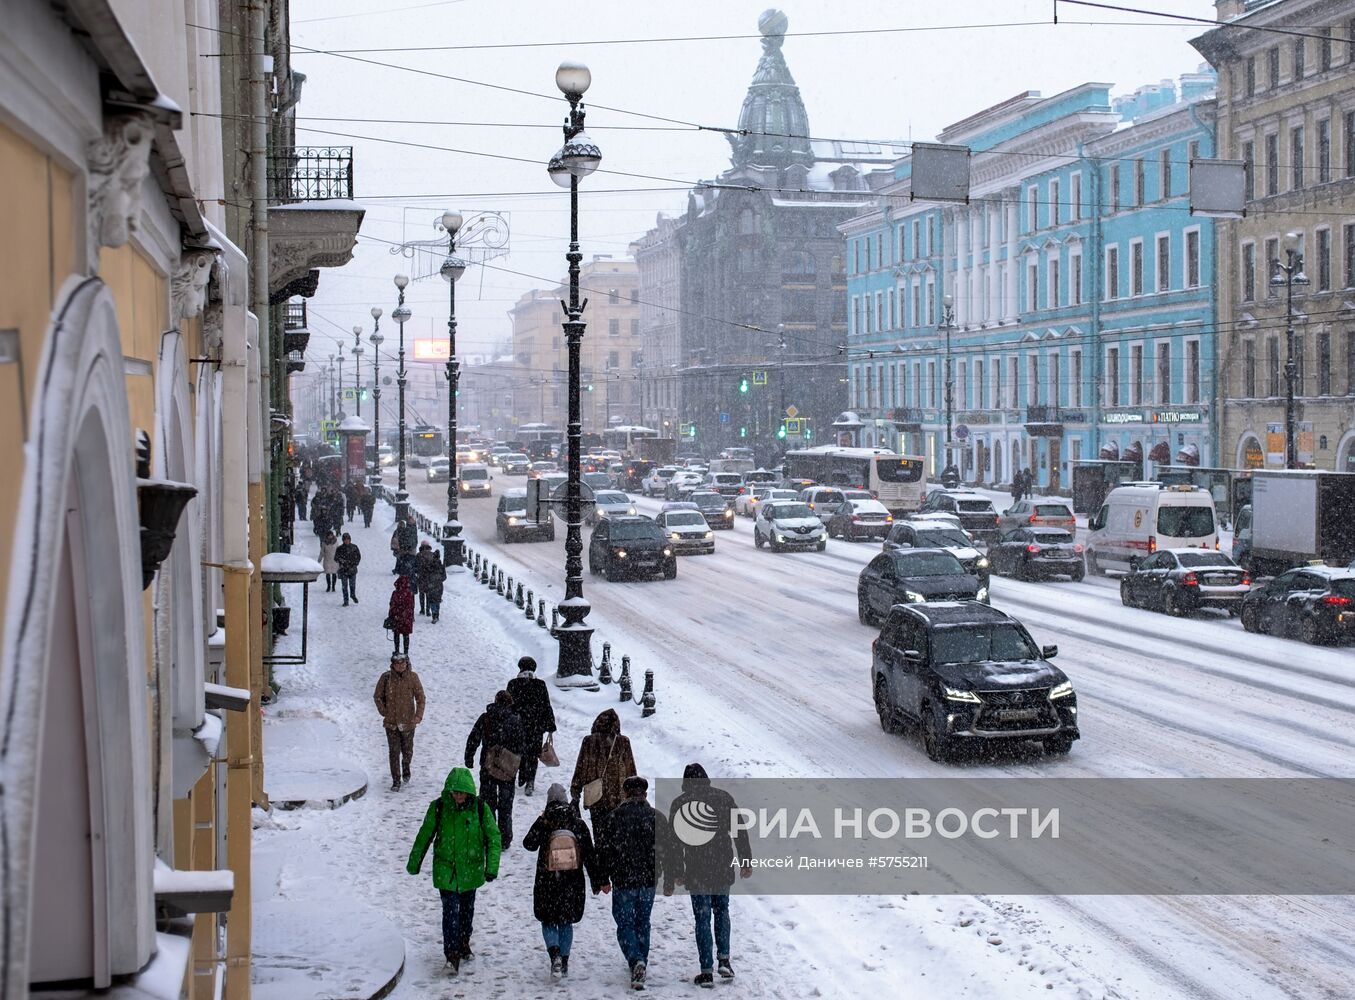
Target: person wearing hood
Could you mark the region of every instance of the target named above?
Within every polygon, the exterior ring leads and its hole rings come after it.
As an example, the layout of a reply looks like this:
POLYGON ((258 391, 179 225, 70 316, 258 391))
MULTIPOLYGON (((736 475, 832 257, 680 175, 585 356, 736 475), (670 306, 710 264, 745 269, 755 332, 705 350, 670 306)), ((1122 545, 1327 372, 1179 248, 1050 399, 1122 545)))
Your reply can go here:
POLYGON ((700 846, 691 846, 675 836, 672 841, 679 877, 691 894, 700 971, 693 982, 704 988, 713 988, 716 970, 725 981, 734 978, 730 957, 729 891, 734 882, 734 858, 737 851, 739 873, 744 879, 751 875, 751 848, 747 831, 741 827, 733 840, 728 832, 733 829, 732 816, 738 805, 729 793, 712 785, 701 763, 691 763, 685 768, 681 792, 672 802, 669 814, 670 823, 675 823, 680 813, 684 817, 694 814, 712 822, 718 835, 700 846))
POLYGON ((359 500, 359 508, 364 520, 364 527, 370 528, 373 515, 374 515, 376 497, 374 491, 364 485, 359 500))
POLYGON ((474 765, 475 753, 479 747, 481 797, 489 806, 503 835, 503 849, 507 849, 512 839, 512 812, 515 790, 515 782, 524 748, 522 726, 513 706, 513 700, 506 690, 500 690, 475 723, 468 737, 465 749, 465 764, 468 769, 474 765))
POLYGON ((644 990, 650 944, 651 917, 657 884, 662 874, 664 896, 672 896, 679 873, 674 864, 671 829, 667 819, 647 802, 648 781, 643 777, 632 775, 623 782, 625 800, 607 814, 599 841, 605 882, 611 887, 613 915, 618 943, 631 971, 632 990, 644 990))
POLYGON ((433 885, 440 892, 442 907, 443 952, 455 976, 462 962, 474 957, 471 947, 476 890, 497 877, 501 850, 500 832, 490 811, 477 796, 474 780, 468 768, 454 768, 446 778, 442 794, 430 803, 410 853, 406 868, 409 874, 418 875, 430 844, 433 848, 433 885))
POLYGON ((392 791, 397 791, 410 781, 415 729, 422 722, 425 706, 425 694, 419 677, 411 668, 407 655, 396 654, 391 657, 390 667, 378 680, 374 693, 374 702, 383 722, 388 742, 389 763, 392 780, 392 791))
MULTIPOLYGON (((428 593, 432 586, 433 579, 438 571, 433 567, 437 561, 430 543, 424 540, 420 545, 415 559, 414 587, 418 596, 419 614, 426 615, 430 613, 429 608, 428 593)), ((442 574, 445 580, 445 569, 442 574)))
POLYGON ((340 569, 336 556, 339 543, 332 530, 323 535, 321 543, 320 558, 326 581, 326 592, 334 592, 337 582, 337 575, 340 569))
POLYGON ((507 683, 507 688, 524 730, 524 751, 521 758, 518 781, 527 796, 533 795, 540 750, 547 733, 556 733, 556 723, 546 682, 536 676, 537 663, 531 656, 522 656, 518 662, 519 673, 507 683))
POLYGON ((574 925, 583 918, 585 906, 585 870, 594 895, 603 889, 604 880, 588 827, 571 807, 566 789, 558 783, 549 787, 545 810, 533 823, 522 844, 525 850, 538 852, 533 895, 534 916, 541 924, 543 937, 551 963, 551 977, 557 980, 567 975, 574 925))
POLYGON ((624 796, 622 783, 637 771, 629 739, 620 732, 620 717, 614 709, 606 709, 596 717, 590 734, 582 740, 570 786, 571 798, 589 810, 595 842, 601 848, 603 838, 602 827, 608 813, 620 804, 624 796))
POLYGON ((389 611, 386 621, 386 627, 391 630, 394 636, 394 653, 408 653, 410 637, 414 622, 414 601, 409 578, 405 576, 398 576, 395 582, 389 605, 389 611), (400 648, 403 639, 403 650, 400 648))
POLYGON ((420 568, 419 592, 421 602, 426 598, 428 613, 433 623, 437 623, 440 615, 440 608, 444 593, 444 587, 447 574, 440 550, 430 548, 431 556, 426 566, 420 568))

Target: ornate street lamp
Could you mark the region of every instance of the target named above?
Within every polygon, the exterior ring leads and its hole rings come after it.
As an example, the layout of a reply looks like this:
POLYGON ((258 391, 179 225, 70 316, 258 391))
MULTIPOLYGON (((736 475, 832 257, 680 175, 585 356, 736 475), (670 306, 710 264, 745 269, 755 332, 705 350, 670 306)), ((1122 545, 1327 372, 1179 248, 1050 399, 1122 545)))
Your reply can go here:
POLYGON ((398 292, 398 304, 392 315, 399 327, 398 364, 397 376, 398 394, 398 478, 396 500, 396 518, 402 522, 408 518, 408 495, 406 487, 406 443, 405 400, 406 378, 403 325, 413 315, 405 303, 405 290, 409 282, 408 275, 398 273, 393 280, 398 292))
POLYGON ((1297 377, 1297 362, 1295 350, 1293 292, 1295 286, 1307 286, 1310 282, 1303 270, 1303 257, 1299 250, 1301 239, 1297 233, 1289 232, 1284 239, 1285 262, 1275 259, 1270 262, 1272 272, 1270 283, 1272 287, 1284 286, 1286 290, 1286 345, 1287 357, 1284 369, 1286 388, 1285 426, 1286 442, 1285 465, 1288 470, 1298 468, 1298 458, 1296 440, 1296 413, 1295 392, 1297 377))
POLYGON ((584 64, 567 60, 558 67, 555 82, 571 106, 563 127, 564 145, 548 162, 548 173, 554 182, 570 190, 570 241, 568 250, 569 300, 563 327, 568 347, 568 472, 566 500, 566 578, 565 600, 558 605, 564 623, 556 630, 559 649, 556 683, 561 686, 598 688, 592 669, 591 638, 593 629, 585 623, 590 607, 583 595, 581 521, 581 408, 580 404, 581 346, 586 326, 581 316, 586 303, 580 303, 579 282, 581 255, 578 236, 578 190, 580 180, 594 172, 602 161, 599 147, 584 132, 585 111, 581 99, 591 83, 591 73, 584 64))
POLYGON ((337 348, 337 353, 335 357, 338 368, 338 375, 337 380, 340 400, 336 418, 341 421, 346 417, 345 413, 342 406, 342 393, 344 389, 342 372, 344 345, 344 341, 336 339, 335 343, 337 348))
POLYGON ((955 328, 953 304, 953 297, 948 294, 943 297, 943 308, 940 329, 945 335, 945 375, 944 392, 945 414, 945 461, 941 477, 943 484, 951 488, 959 483, 960 475, 954 460, 952 448, 954 384, 952 358, 952 333, 955 328))
POLYGON ((458 502, 459 480, 456 447, 457 413, 456 404, 459 376, 459 368, 456 353, 455 285, 466 269, 467 262, 456 255, 456 235, 463 222, 463 217, 458 213, 446 209, 441 218, 441 225, 448 238, 448 252, 439 270, 449 289, 448 350, 447 372, 448 386, 448 460, 447 514, 443 539, 445 566, 463 565, 463 540, 459 537, 462 527, 458 519, 458 502))
POLYGON ((352 330, 354 337, 354 345, 351 351, 354 357, 355 370, 354 374, 355 380, 355 415, 361 417, 361 398, 360 365, 363 348, 361 342, 362 326, 354 326, 352 330))
POLYGON ((330 363, 326 370, 328 381, 329 395, 330 399, 329 414, 331 421, 337 421, 337 398, 335 382, 335 369, 336 355, 332 353, 329 357, 330 363))
POLYGON ((379 487, 381 480, 380 398, 381 394, 379 370, 380 347, 385 338, 379 331, 379 321, 383 313, 382 308, 373 306, 370 311, 374 324, 374 330, 369 339, 373 347, 374 444, 375 466, 371 481, 379 487))

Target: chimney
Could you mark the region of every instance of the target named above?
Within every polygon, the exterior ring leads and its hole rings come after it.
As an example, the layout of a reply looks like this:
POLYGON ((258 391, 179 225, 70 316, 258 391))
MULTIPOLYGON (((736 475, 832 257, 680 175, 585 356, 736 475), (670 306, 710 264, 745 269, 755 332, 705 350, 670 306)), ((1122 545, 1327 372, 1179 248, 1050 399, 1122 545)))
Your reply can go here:
POLYGON ((1216 14, 1217 21, 1222 23, 1233 19, 1243 14, 1244 0, 1215 0, 1216 14))

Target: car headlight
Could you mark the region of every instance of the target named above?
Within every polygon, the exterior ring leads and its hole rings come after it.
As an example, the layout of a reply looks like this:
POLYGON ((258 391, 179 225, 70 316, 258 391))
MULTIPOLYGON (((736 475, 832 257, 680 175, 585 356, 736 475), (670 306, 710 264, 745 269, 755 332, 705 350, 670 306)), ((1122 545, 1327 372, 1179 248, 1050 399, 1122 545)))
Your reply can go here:
POLYGON ((662 550, 664 557, 670 556, 674 553, 671 548, 665 548, 662 550))
POLYGON ((775 536, 778 542, 784 542, 788 540, 785 535, 778 533, 775 536))
POLYGON ((984 557, 980 557, 977 561, 976 565, 980 568, 985 568, 989 567, 990 563, 988 558, 984 557))
POLYGON ((976 598, 981 602, 987 601, 989 596, 989 588, 985 586, 980 586, 977 591, 976 598))
POLYGON ((953 688, 948 686, 943 686, 943 690, 944 696, 947 700, 977 704, 981 704, 981 700, 974 692, 962 689, 953 688))
POLYGON ((616 557, 622 559, 626 558, 627 554, 624 549, 619 549, 615 551, 616 557))
POLYGON ((918 592, 909 590, 905 590, 905 600, 908 602, 920 603, 925 601, 925 596, 918 592))
POLYGON ((1066 697, 1074 696, 1074 690, 1071 681, 1064 681, 1052 688, 1049 694, 1050 700, 1066 697))
POLYGON ((669 533, 672 540, 680 540, 680 533, 676 532, 669 533))
POLYGON ((630 515, 637 515, 637 509, 633 506, 631 506, 628 511, 630 515))
POLYGON ((733 510, 727 509, 724 512, 724 517, 728 518, 732 518, 734 514, 733 510))
POLYGON ((713 531, 708 530, 705 534, 705 539, 713 539, 713 531))
POLYGON ((518 518, 514 516, 510 516, 507 520, 508 526, 515 526, 518 522, 518 518))

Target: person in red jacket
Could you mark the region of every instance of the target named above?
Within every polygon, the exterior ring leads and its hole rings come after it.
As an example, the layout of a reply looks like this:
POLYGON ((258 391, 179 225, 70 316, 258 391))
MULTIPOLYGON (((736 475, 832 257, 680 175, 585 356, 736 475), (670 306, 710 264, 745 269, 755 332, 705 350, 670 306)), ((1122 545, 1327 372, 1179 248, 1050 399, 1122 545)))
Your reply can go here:
POLYGON ((414 597, 408 577, 402 575, 397 578, 391 597, 386 625, 394 634, 394 653, 408 653, 410 636, 414 622, 414 597), (403 639, 403 649, 400 647, 403 639))

